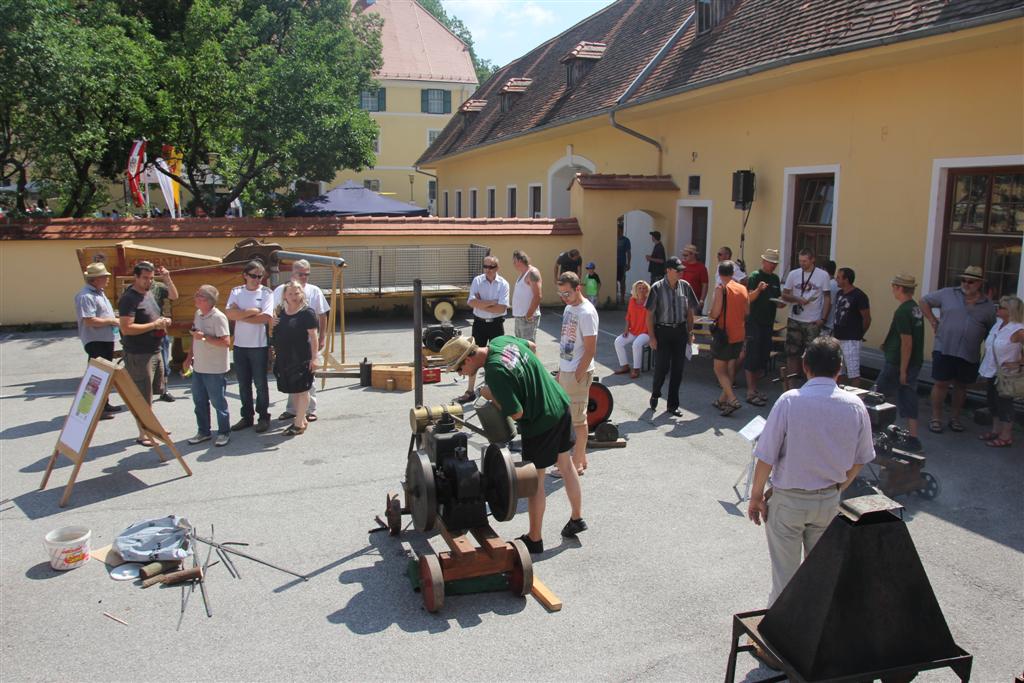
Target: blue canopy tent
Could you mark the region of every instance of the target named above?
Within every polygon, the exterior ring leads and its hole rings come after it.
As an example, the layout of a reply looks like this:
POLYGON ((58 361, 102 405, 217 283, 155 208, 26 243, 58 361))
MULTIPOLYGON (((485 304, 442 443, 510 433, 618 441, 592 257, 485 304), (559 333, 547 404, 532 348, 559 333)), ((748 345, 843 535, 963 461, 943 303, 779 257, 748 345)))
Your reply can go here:
POLYGON ((412 204, 385 197, 352 181, 346 183, 316 198, 298 202, 287 212, 286 216, 332 216, 336 215, 371 216, 429 216, 428 210, 412 204))

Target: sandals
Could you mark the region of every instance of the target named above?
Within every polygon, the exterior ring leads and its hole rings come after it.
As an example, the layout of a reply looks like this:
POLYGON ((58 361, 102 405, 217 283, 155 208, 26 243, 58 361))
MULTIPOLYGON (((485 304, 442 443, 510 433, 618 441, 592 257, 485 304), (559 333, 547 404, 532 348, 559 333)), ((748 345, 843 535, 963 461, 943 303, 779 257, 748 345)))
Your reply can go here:
POLYGON ((297 427, 293 424, 291 425, 282 432, 283 435, 288 436, 295 436, 303 434, 306 430, 306 428, 301 428, 297 427))
POLYGON ((632 370, 631 372, 630 370, 630 378, 635 379, 639 378, 640 374, 640 371, 636 370, 632 370))
POLYGON ((631 370, 629 366, 623 366, 613 372, 614 375, 620 375, 629 373, 631 370))
POLYGON ((719 400, 720 399, 716 399, 714 400, 713 400, 711 405, 715 408, 721 410, 725 407, 726 403, 719 400))
POLYGON ((740 401, 736 400, 735 401, 722 404, 721 415, 723 417, 729 416, 741 407, 740 401))
POLYGON ((746 396, 746 403, 756 406, 762 406, 766 405, 766 401, 767 400, 756 394, 746 396))
POLYGON ((943 433, 943 426, 940 420, 934 418, 929 420, 928 427, 931 432, 936 433, 943 433))
POLYGON ((995 432, 987 432, 978 436, 979 441, 990 441, 999 438, 999 433, 995 432))
POLYGON ((143 446, 148 447, 153 447, 156 443, 147 437, 141 437, 135 439, 136 443, 143 446))
POLYGON ((950 418, 948 425, 951 431, 956 432, 961 432, 965 431, 965 428, 958 418, 950 418))
POLYGON ((999 438, 995 438, 986 442, 985 446, 996 448, 1003 448, 1010 447, 1014 444, 1012 440, 1007 440, 999 438))

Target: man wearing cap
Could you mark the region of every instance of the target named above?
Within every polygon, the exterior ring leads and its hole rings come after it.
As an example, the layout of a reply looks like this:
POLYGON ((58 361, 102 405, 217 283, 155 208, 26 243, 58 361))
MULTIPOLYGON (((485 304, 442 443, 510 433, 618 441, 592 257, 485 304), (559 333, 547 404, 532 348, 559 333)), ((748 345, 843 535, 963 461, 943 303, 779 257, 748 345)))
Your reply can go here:
POLYGON ((749 300, 749 313, 746 321, 745 354, 743 364, 746 380, 746 402, 756 406, 765 406, 768 397, 757 390, 757 382, 767 371, 770 360, 775 319, 777 309, 786 305, 772 300, 781 297, 781 284, 779 276, 774 273, 779 261, 779 252, 775 249, 766 249, 761 256, 761 268, 748 275, 747 284, 749 300))
MULTIPOLYGON (((118 305, 119 327, 123 340, 125 368, 136 385, 147 404, 152 404, 153 382, 155 377, 163 372, 160 350, 161 341, 171 323, 171 319, 163 316, 151 292, 156 269, 149 261, 139 261, 134 268, 132 285, 120 296, 118 305)), ((142 446, 154 446, 139 422, 139 436, 136 441, 142 446)))
POLYGON ((922 445, 918 437, 918 400, 916 390, 918 376, 923 360, 924 330, 922 311, 913 298, 916 287, 916 280, 913 275, 900 274, 891 279, 891 287, 894 298, 899 302, 883 345, 884 363, 876 381, 878 391, 888 396, 895 396, 899 416, 907 420, 910 437, 902 446, 908 450, 918 452, 922 451, 922 445))
POLYGON ((649 263, 648 268, 650 276, 650 281, 652 284, 665 277, 666 267, 666 253, 665 248, 661 241, 661 232, 656 230, 649 233, 654 243, 651 254, 644 256, 649 263))
MULTIPOLYGON (((507 281, 498 274, 499 264, 497 257, 488 255, 483 260, 484 272, 473 279, 470 288, 468 303, 473 310, 472 338, 479 344, 485 346, 491 339, 504 335, 504 324, 505 314, 509 306, 509 286, 507 281)), ((470 373, 466 392, 456 399, 460 403, 466 403, 475 399, 476 373, 470 373)))
POLYGON ((682 260, 684 268, 681 276, 691 287, 698 301, 699 308, 703 309, 709 285, 709 275, 706 266, 698 260, 698 250, 694 244, 687 244, 682 251, 682 260))
POLYGON ((930 293, 922 299, 921 311, 931 326, 935 335, 932 358, 932 376, 935 381, 931 393, 932 418, 929 422, 930 431, 938 433, 943 431, 943 406, 951 384, 953 388, 952 407, 948 425, 953 432, 961 432, 965 429, 960 419, 966 396, 966 387, 977 380, 981 345, 995 321, 996 306, 983 292, 983 269, 978 266, 968 266, 960 276, 960 286, 944 288, 930 293), (934 314, 934 309, 941 309, 941 320, 934 314))
MULTIPOLYGON (((75 305, 79 336, 89 359, 100 358, 112 361, 119 320, 114 314, 112 305, 104 292, 111 275, 103 262, 96 262, 90 264, 84 272, 85 286, 75 295, 75 305)), ((111 419, 115 413, 121 410, 121 406, 113 406, 108 403, 104 407, 101 419, 111 419)))
POLYGON ((554 281, 557 281, 558 277, 564 272, 573 272, 580 276, 583 261, 579 251, 576 248, 560 253, 556 260, 554 271, 554 281))
POLYGON ((631 241, 624 234, 624 219, 620 216, 617 222, 617 258, 616 281, 616 303, 620 305, 628 299, 626 281, 627 273, 631 267, 631 241))
MULTIPOLYGON (((570 520, 562 530, 562 535, 570 538, 587 529, 581 513, 582 502, 580 481, 570 458, 574 435, 569 398, 565 391, 545 368, 534 353, 535 344, 509 335, 493 338, 487 346, 478 346, 472 337, 456 337, 448 341, 440 351, 448 370, 471 376, 483 367, 486 385, 481 394, 496 405, 502 414, 515 420, 522 439, 522 460, 535 464, 541 483, 544 479, 545 469, 557 463, 564 477, 564 485, 571 509, 570 520)), ((545 488, 542 483, 528 500, 529 532, 520 537, 531 554, 543 553, 542 527, 546 504, 545 488)))
POLYGON ((697 304, 696 296, 688 283, 681 278, 682 262, 675 256, 667 258, 665 275, 651 286, 651 291, 647 299, 647 327, 650 335, 649 344, 655 354, 655 368, 652 392, 649 404, 652 411, 656 410, 666 375, 670 377, 667 398, 667 411, 676 417, 682 415, 679 406, 679 392, 686 359, 686 346, 693 341, 692 332, 697 304))

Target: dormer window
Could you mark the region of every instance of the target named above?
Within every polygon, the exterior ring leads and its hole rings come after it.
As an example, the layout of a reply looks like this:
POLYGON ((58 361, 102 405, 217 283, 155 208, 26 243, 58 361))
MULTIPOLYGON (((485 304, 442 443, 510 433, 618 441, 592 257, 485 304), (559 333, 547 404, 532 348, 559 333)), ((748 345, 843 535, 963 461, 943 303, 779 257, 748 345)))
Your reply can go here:
POLYGON ((734 5, 737 0, 695 0, 695 8, 697 23, 697 34, 700 35, 709 32, 722 21, 734 5))
POLYGON ((532 78, 512 78, 505 83, 501 90, 501 112, 505 113, 511 110, 516 97, 525 91, 532 83, 532 78))
POLYGON ((582 41, 571 51, 560 60, 566 67, 566 83, 568 88, 572 88, 581 81, 597 61, 601 59, 606 49, 606 43, 582 41))
POLYGON ((468 116, 470 116, 478 112, 483 110, 487 103, 487 100, 483 99, 469 99, 460 106, 460 112, 468 116))

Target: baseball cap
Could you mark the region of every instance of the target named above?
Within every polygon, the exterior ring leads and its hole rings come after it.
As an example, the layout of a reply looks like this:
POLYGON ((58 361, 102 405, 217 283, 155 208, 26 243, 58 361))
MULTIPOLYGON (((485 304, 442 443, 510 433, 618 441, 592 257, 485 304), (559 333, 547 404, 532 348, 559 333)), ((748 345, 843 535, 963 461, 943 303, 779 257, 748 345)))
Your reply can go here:
POLYGON ((665 263, 666 269, 672 269, 677 271, 681 271, 685 269, 684 265, 682 263, 678 257, 672 256, 667 259, 665 263))

